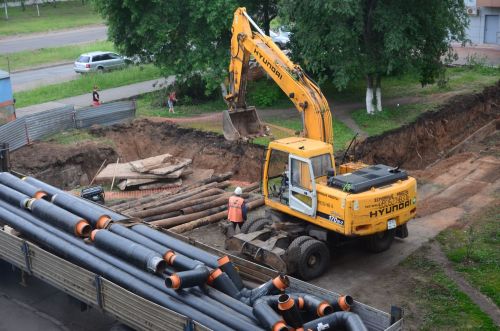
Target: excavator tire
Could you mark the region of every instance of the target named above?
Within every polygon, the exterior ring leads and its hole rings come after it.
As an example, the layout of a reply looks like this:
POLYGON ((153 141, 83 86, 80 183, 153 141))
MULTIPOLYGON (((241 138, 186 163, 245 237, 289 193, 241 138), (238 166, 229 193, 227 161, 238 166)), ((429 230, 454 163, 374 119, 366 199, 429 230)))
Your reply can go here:
POLYGON ((244 222, 240 229, 241 233, 245 233, 245 234, 253 232, 262 230, 266 224, 270 224, 271 222, 272 221, 266 218, 259 218, 252 221, 250 221, 244 222))
POLYGON ((395 229, 391 229, 383 232, 373 234, 364 239, 365 241, 364 243, 367 250, 374 253, 379 253, 384 251, 390 248, 394 239, 395 235, 395 229))
POLYGON ((306 280, 310 280, 315 278, 319 276, 325 272, 330 263, 330 254, 328 248, 324 242, 314 239, 310 240, 306 240, 300 247, 300 255, 298 259, 297 272, 301 279, 306 280))
POLYGON ((298 252, 300 252, 299 250, 302 244, 306 241, 310 240, 314 240, 314 238, 309 236, 303 235, 305 236, 300 236, 294 239, 291 243, 287 249, 287 251, 293 254, 294 249, 295 250, 298 252))

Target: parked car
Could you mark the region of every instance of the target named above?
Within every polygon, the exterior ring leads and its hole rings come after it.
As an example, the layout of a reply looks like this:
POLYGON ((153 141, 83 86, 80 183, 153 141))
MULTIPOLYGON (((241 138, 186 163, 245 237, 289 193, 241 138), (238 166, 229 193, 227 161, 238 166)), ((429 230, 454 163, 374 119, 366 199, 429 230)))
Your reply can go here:
POLYGON ((276 45, 282 49, 286 48, 290 40, 289 36, 290 34, 289 32, 283 31, 280 29, 278 33, 272 30, 270 30, 270 36, 273 41, 276 45))
POLYGON ((111 52, 95 51, 97 52, 92 52, 81 54, 79 58, 75 61, 74 65, 74 69, 76 73, 100 72, 112 70, 122 68, 126 66, 125 59, 121 56, 115 53, 111 52))

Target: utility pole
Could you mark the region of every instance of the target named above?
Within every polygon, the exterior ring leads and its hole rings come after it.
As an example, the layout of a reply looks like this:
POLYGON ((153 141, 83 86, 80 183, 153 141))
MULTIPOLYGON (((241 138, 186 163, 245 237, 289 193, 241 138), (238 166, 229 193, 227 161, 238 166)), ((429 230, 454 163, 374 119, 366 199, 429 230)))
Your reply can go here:
POLYGON ((35 2, 37 10, 38 17, 40 17, 40 13, 39 9, 38 0, 35 0, 35 2))

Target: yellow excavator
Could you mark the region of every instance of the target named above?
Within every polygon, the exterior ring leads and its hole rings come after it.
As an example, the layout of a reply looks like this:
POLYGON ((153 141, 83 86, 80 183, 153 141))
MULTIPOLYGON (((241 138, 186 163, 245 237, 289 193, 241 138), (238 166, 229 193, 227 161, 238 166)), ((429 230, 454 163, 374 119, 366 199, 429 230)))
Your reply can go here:
POLYGON ((234 15, 231 44, 231 60, 229 70, 229 88, 225 99, 230 109, 223 113, 223 128, 226 139, 233 140, 256 137, 264 134, 265 130, 254 108, 246 106, 246 89, 249 63, 251 55, 287 95, 300 113, 303 121, 302 135, 271 141, 268 147, 262 177, 262 190, 267 208, 265 217, 244 223, 240 233, 234 234, 227 228, 226 248, 250 256, 255 260, 283 272, 294 273, 306 280, 319 276, 330 266, 330 247, 354 238, 362 238, 370 251, 379 252, 389 249, 395 236, 402 238, 408 237, 407 222, 416 216, 416 180, 401 169, 380 164, 369 165, 359 162, 342 164, 336 168, 333 150, 332 117, 328 103, 317 84, 309 78, 299 65, 293 63, 284 53, 255 23, 247 13, 245 8, 238 8, 234 15))

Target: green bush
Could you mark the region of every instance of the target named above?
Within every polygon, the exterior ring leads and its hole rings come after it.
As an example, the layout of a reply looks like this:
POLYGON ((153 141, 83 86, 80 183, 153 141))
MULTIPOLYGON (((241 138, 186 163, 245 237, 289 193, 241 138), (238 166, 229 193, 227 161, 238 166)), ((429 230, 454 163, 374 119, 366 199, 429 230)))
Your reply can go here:
POLYGON ((283 93, 277 84, 269 80, 262 80, 255 82, 249 82, 249 89, 247 94, 249 100, 249 104, 254 105, 257 107, 268 107, 274 104, 283 97, 283 93))

